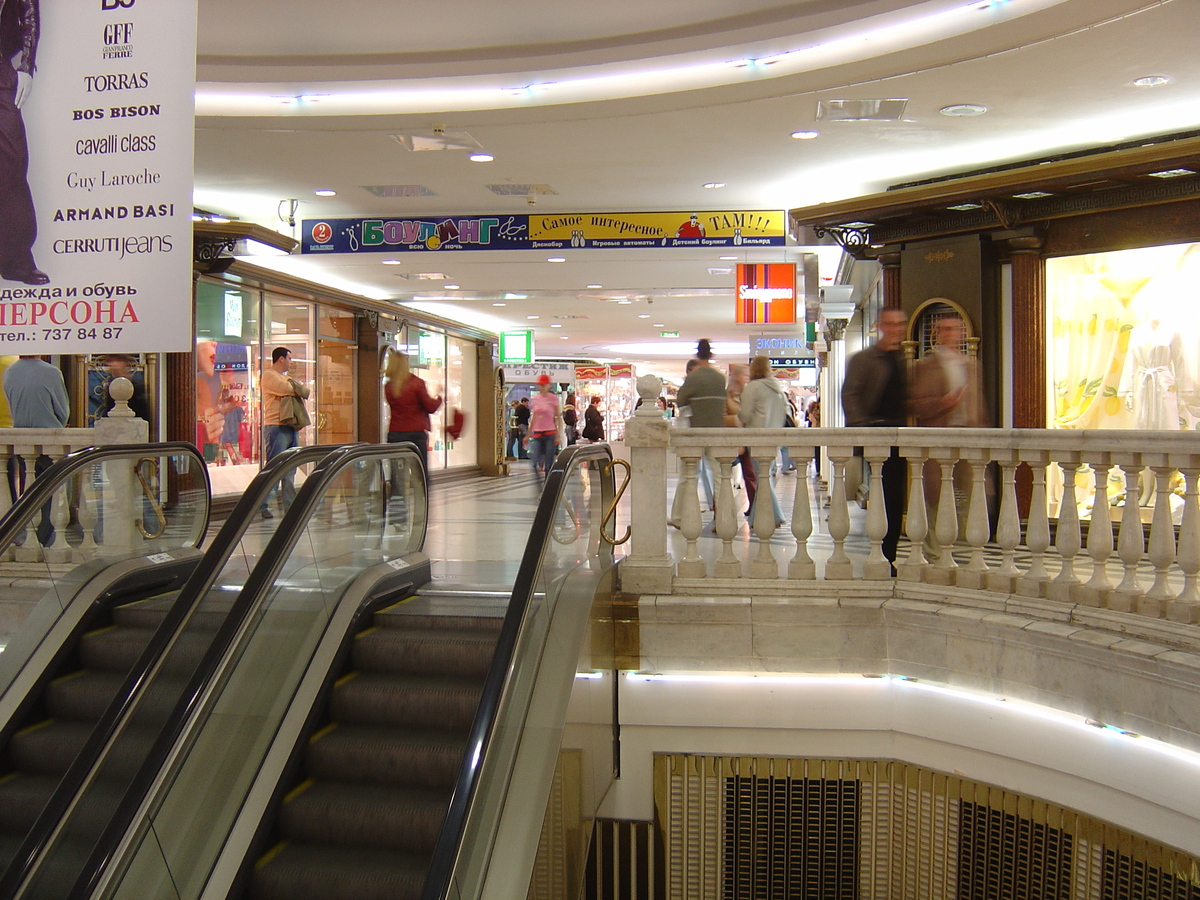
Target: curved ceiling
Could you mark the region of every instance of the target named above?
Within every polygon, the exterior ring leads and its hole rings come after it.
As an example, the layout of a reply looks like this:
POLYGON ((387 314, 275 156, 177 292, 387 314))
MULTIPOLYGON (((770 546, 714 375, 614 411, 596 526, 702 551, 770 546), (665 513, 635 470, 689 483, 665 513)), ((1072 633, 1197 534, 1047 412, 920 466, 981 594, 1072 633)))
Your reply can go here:
MULTIPOLYGON (((1048 153, 1200 127, 1200 56, 1194 52, 1200 5, 1190 0, 1027 0, 740 3, 732 19, 715 3, 550 5, 539 0, 404 6, 371 1, 332 4, 200 0, 199 95, 211 89, 263 94, 273 84, 288 100, 318 76, 341 90, 349 74, 377 70, 391 82, 413 79, 424 105, 407 113, 399 102, 373 115, 321 114, 320 105, 272 100, 269 113, 216 116, 198 102, 195 199, 199 207, 296 234, 280 215, 283 201, 297 200, 296 219, 330 217, 725 209, 785 209, 875 192, 895 183, 1048 153), (908 22, 916 15, 949 15, 990 16, 987 27, 898 39, 783 75, 743 70, 723 83, 675 90, 665 77, 651 85, 658 93, 586 102, 555 102, 531 93, 513 108, 451 108, 426 90, 453 80, 446 72, 527 75, 553 57, 571 68, 712 55, 727 60, 767 47, 762 32, 775 28, 791 48, 811 48, 820 35, 802 28, 819 22, 826 32, 908 22), (463 151, 410 153, 392 138, 397 131, 437 127, 467 133, 494 156, 493 163, 471 163, 463 151), (818 121, 818 100, 906 98, 903 118, 885 122, 818 121), (421 185, 425 196, 380 198, 365 187, 421 185), (987 106, 986 115, 951 119, 938 111, 959 102, 987 106), (1169 77, 1159 88, 1137 88, 1135 78, 1156 74, 1169 77), (503 195, 488 186, 530 185, 537 193, 503 195), (797 130, 819 132, 814 140, 793 140, 797 130)), ((408 254, 399 266, 383 266, 381 254, 282 258, 262 264, 373 297, 414 304, 489 328, 535 326, 540 354, 630 359, 611 347, 657 339, 662 331, 680 331, 679 343, 658 354, 633 357, 652 369, 669 361, 675 375, 698 337, 744 342, 745 334, 732 324, 732 277, 709 272, 732 264, 716 251, 570 250, 558 265, 535 253, 408 254), (440 271, 457 290, 410 276, 440 271)), ((803 248, 737 251, 738 261, 793 259, 803 248)))

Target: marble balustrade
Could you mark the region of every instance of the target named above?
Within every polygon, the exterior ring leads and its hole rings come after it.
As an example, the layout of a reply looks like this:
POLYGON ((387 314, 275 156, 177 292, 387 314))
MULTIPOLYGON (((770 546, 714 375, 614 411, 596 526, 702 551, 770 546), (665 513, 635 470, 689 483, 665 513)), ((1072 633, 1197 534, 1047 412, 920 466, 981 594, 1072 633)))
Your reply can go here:
POLYGON ((891 568, 880 547, 888 525, 881 498, 880 466, 894 445, 908 462, 907 510, 897 563, 897 580, 1043 598, 1196 624, 1200 622, 1200 437, 1184 432, 883 428, 758 429, 673 429, 663 420, 636 417, 627 424, 626 440, 633 463, 632 543, 624 589, 634 592, 671 593, 681 580, 706 579, 715 591, 728 579, 774 582, 776 588, 822 580, 890 581, 891 568), (777 482, 793 494, 790 522, 777 529, 767 492, 773 489, 767 472, 779 446, 786 446, 795 460, 808 460, 814 446, 825 446, 830 463, 826 531, 833 547, 822 568, 808 551, 818 515, 807 477, 777 482), (761 472, 750 538, 756 545, 745 563, 734 552, 735 541, 745 541, 731 479, 731 465, 742 447, 748 447, 761 472), (846 472, 858 452, 871 464, 865 532, 870 552, 857 562, 845 550, 851 524, 846 472), (1096 509, 1111 509, 1112 475, 1124 483, 1128 496, 1155 494, 1149 505, 1123 504, 1118 515, 1093 516, 1085 532, 1078 511, 1077 483, 1087 484, 1096 509), (665 493, 671 454, 676 456, 680 497, 674 508, 687 546, 681 558, 671 556, 664 538, 670 505, 654 501, 665 493), (716 513, 701 510, 696 480, 699 461, 707 453, 716 477, 716 513), (938 477, 942 486, 936 509, 926 509, 925 477, 938 477), (1172 482, 1183 478, 1182 518, 1172 522, 1172 482), (1018 512, 1018 477, 1031 478, 1028 514, 1018 512), (929 534, 955 551, 928 560, 924 547, 929 534), (1152 507, 1148 541, 1141 515, 1152 507), (1059 503, 1049 501, 1048 484, 1062 495, 1059 503))

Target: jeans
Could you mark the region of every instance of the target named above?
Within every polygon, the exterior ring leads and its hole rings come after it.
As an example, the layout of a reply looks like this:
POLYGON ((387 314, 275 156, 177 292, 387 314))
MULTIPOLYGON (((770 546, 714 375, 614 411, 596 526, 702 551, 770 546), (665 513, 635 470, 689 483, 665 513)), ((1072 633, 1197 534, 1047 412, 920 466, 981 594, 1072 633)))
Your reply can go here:
MULTIPOLYGON (((770 466, 770 470, 769 475, 771 488, 770 493, 775 522, 777 526, 781 524, 785 521, 777 496, 774 490, 776 471, 776 464, 773 460, 770 466)), ((747 514, 753 528, 754 514, 754 504, 752 502, 747 514)), ((756 488, 757 486, 758 464, 756 460, 751 460, 753 465, 756 477, 756 488)), ((755 500, 759 496, 759 492, 756 490, 755 500)))
POLYGON ((407 432, 393 431, 387 431, 387 443, 410 443, 417 451, 421 461, 422 469, 427 484, 428 482, 428 467, 427 463, 428 447, 428 434, 424 431, 407 432))
POLYGON ((530 440, 530 448, 533 467, 538 476, 539 483, 544 486, 548 474, 557 453, 557 439, 556 434, 552 433, 544 436, 533 436, 530 440))
MULTIPOLYGON (((265 461, 269 461, 286 450, 298 446, 298 431, 289 425, 264 425, 263 434, 265 445, 265 461)), ((286 510, 295 498, 294 471, 290 471, 280 479, 277 489, 273 487, 264 498, 261 509, 266 512, 268 503, 275 495, 278 488, 279 501, 282 509, 286 510)))

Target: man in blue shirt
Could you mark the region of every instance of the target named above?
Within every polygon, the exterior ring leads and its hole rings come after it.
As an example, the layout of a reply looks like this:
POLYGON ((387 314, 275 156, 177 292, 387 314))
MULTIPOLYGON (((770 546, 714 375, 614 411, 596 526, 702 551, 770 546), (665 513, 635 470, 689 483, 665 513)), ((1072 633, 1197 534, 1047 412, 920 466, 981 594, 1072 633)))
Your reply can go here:
MULTIPOLYGON (((69 400, 61 371, 38 356, 22 356, 3 372, 3 389, 11 410, 14 428, 61 428, 66 426, 69 413, 69 400)), ((21 457, 9 457, 8 468, 10 491, 13 502, 25 490, 25 460, 21 457)), ((37 536, 43 546, 49 543, 54 532, 48 504, 43 508, 41 521, 37 527, 37 536)), ((54 463, 49 456, 41 454, 35 462, 35 479, 54 463)))

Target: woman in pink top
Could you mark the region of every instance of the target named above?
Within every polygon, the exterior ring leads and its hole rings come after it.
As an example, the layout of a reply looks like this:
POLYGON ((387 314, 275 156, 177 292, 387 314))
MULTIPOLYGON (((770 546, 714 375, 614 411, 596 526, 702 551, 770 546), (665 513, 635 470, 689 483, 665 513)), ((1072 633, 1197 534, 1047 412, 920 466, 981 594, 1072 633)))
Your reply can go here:
POLYGON ((544 486, 546 477, 557 453, 557 428, 559 412, 558 396, 550 392, 550 377, 544 373, 538 377, 539 392, 530 399, 531 416, 527 441, 530 447, 534 470, 538 477, 540 486, 544 486))

